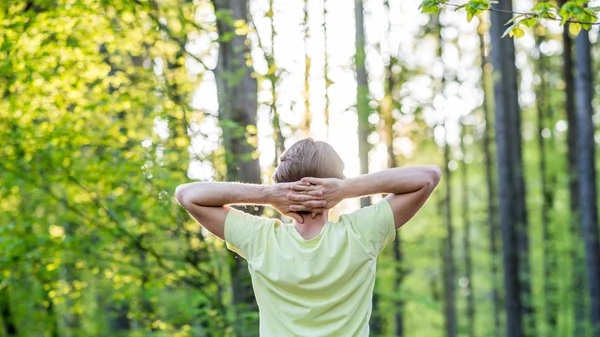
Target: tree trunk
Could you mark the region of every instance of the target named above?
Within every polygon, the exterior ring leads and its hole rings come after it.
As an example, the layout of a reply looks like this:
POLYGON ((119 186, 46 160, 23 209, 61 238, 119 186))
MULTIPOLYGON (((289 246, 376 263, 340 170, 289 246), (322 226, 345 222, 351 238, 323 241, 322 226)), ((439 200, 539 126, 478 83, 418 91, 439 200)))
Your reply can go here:
POLYGON ((271 84, 271 92, 272 98, 270 107, 272 116, 273 137, 275 148, 274 167, 278 167, 278 162, 280 155, 285 151, 284 142, 284 138, 281 129, 281 124, 277 104, 277 85, 279 78, 277 71, 277 67, 275 63, 274 50, 275 52, 275 41, 276 31, 274 23, 274 8, 273 4, 274 0, 269 0, 269 10, 271 14, 270 20, 271 36, 271 50, 270 54, 266 54, 269 72, 267 76, 271 84))
MULTIPOLYGON (((451 211, 451 172, 449 168, 450 155, 446 137, 445 136, 444 155, 444 169, 445 171, 444 178, 446 190, 446 196, 444 204, 444 215, 446 227, 446 233, 444 255, 444 292, 445 296, 444 307, 446 322, 445 320, 446 337, 457 337, 457 326, 455 290, 455 268, 453 254, 454 254, 453 243, 454 238, 451 211)), ((446 125, 443 126, 446 130, 446 125)))
MULTIPOLYGON (((567 149, 568 155, 567 160, 568 164, 569 189, 571 218, 572 248, 571 256, 573 268, 573 286, 574 294, 573 298, 574 316, 574 332, 575 336, 580 336, 585 333, 585 327, 586 323, 584 298, 585 294, 585 275, 583 251, 583 239, 580 232, 579 183, 577 168, 577 153, 578 149, 577 144, 577 119, 575 107, 575 84, 573 74, 573 57, 572 53, 573 45, 567 25, 563 28, 563 73, 565 85, 565 107, 568 126, 567 133, 567 149)), ((567 0, 562 0, 561 5, 565 4, 567 0)))
POLYGON ((330 120, 329 111, 329 105, 330 101, 329 96, 329 90, 331 83, 328 72, 329 72, 329 62, 327 48, 328 44, 327 29, 327 0, 323 0, 323 17, 324 49, 324 70, 323 68, 325 87, 325 94, 324 115, 326 130, 326 136, 329 140, 329 118, 330 120))
MULTIPOLYGON (((545 75, 549 70, 547 67, 547 59, 542 53, 539 47, 545 39, 536 37, 537 51, 539 55, 534 67, 536 72, 540 77, 540 83, 535 87, 537 118, 537 143, 540 156, 539 161, 539 167, 540 183, 542 192, 541 207, 542 242, 543 250, 544 300, 545 319, 547 326, 547 331, 553 331, 557 325, 556 315, 558 308, 555 298, 558 290, 553 284, 552 278, 553 276, 552 271, 556 269, 556 256, 550 248, 550 243, 553 241, 550 229, 550 212, 552 208, 554 197, 553 190, 554 180, 549 177, 547 166, 546 143, 542 133, 546 126, 545 116, 548 109, 546 93, 547 93, 547 84, 545 75)), ((568 91, 570 84, 567 84, 568 91)))
POLYGON ((482 106, 485 129, 483 137, 483 149, 485 160, 485 171, 487 191, 487 216, 489 232, 491 263, 492 285, 492 293, 494 325, 494 336, 499 337, 500 333, 500 306, 498 276, 498 263, 499 261, 497 243, 498 245, 497 231, 498 227, 496 215, 496 192, 493 179, 492 165, 491 132, 491 121, 489 116, 491 101, 488 95, 490 91, 488 86, 490 79, 489 72, 486 66, 488 65, 484 35, 483 20, 481 20, 479 28, 479 35, 481 59, 483 98, 482 106))
POLYGON ((513 39, 501 37, 506 23, 511 19, 512 15, 503 11, 512 11, 512 5, 511 0, 500 0, 496 8, 504 12, 495 11, 491 12, 492 26, 491 32, 492 42, 492 58, 494 69, 494 83, 496 118, 496 131, 500 204, 500 219, 502 231, 504 270, 506 293, 507 337, 517 337, 534 335, 531 317, 530 295, 528 261, 528 248, 526 224, 526 214, 524 198, 525 194, 521 156, 520 109, 518 104, 517 75, 515 61, 515 51, 513 39))
POLYGON ((311 59, 309 55, 308 46, 308 42, 310 38, 309 15, 309 0, 304 0, 304 25, 305 33, 304 37, 305 57, 305 62, 304 101, 305 107, 304 118, 302 124, 302 128, 306 135, 310 135, 311 120, 310 101, 310 73, 311 59))
MULTIPOLYGON (((257 80, 251 76, 253 70, 246 66, 246 55, 250 52, 245 43, 246 37, 235 33, 230 23, 240 20, 249 22, 248 4, 246 0, 214 0, 213 5, 217 14, 217 27, 219 35, 219 53, 217 66, 215 71, 219 105, 219 123, 223 133, 223 143, 225 150, 225 160, 227 168, 226 179, 230 181, 236 181, 250 183, 261 183, 260 168, 258 159, 255 155, 256 148, 248 142, 248 137, 256 137, 257 107, 257 80)), ((254 312, 258 310, 255 299, 246 261, 231 253, 231 276, 233 292, 233 302, 236 312, 234 328, 237 336, 256 336, 258 332, 258 320, 251 315, 242 315, 243 312, 254 312)), ((262 214, 263 207, 256 207, 251 210, 253 214, 262 214)))
MULTIPOLYGON (((356 50, 355 63, 357 74, 357 102, 356 106, 358 118, 358 134, 359 150, 360 174, 368 174, 368 156, 370 148, 368 141, 368 137, 371 129, 368 121, 370 109, 369 106, 369 92, 366 68, 365 65, 365 48, 363 8, 362 0, 355 0, 356 42, 356 50)), ((370 197, 363 197, 361 200, 361 207, 369 206, 372 203, 370 197)))
POLYGON ((11 310, 8 286, 0 287, 0 316, 3 323, 5 332, 8 337, 14 336, 18 336, 18 332, 17 327, 14 320, 14 316, 11 310))
MULTIPOLYGON (((447 119, 444 115, 444 145, 443 149, 444 157, 444 178, 446 193, 444 200, 444 219, 446 230, 446 236, 444 240, 443 260, 444 292, 445 337, 457 337, 456 297, 455 276, 454 251, 453 247, 454 239, 451 211, 451 172, 449 167, 450 157, 450 148, 448 143, 447 130, 447 119)), ((443 42, 442 31, 443 27, 439 22, 439 15, 437 18, 439 26, 438 35, 438 41, 437 58, 443 60, 443 42)), ((442 97, 445 91, 446 68, 444 71, 439 88, 442 97)))
POLYGON ((475 337, 475 308, 472 271, 471 248, 470 234, 471 232, 471 225, 469 217, 469 193, 468 170, 467 162, 464 159, 466 155, 466 149, 464 142, 465 133, 464 131, 465 127, 463 124, 463 136, 461 140, 461 150, 463 157, 463 164, 461 170, 462 200, 461 204, 462 208, 462 215, 464 227, 463 245, 465 252, 464 259, 465 267, 465 275, 467 282, 465 289, 466 290, 467 324, 468 337, 475 337))
MULTIPOLYGON (((367 76, 365 64, 365 48, 364 25, 364 12, 362 0, 355 0, 355 45, 356 49, 355 60, 355 64, 357 75, 357 101, 356 106, 358 122, 358 143, 359 151, 360 173, 362 175, 368 173, 368 156, 370 148, 368 141, 368 137, 370 132, 369 119, 369 108, 368 104, 369 100, 369 93, 367 76)), ((373 335, 377 336, 382 333, 382 318, 379 311, 379 296, 377 290, 377 284, 373 295, 372 314, 370 330, 373 335)), ((371 205, 371 198, 368 196, 360 199, 361 208, 371 205)))
MULTIPOLYGON (((380 105, 381 119, 384 123, 383 130, 387 153, 388 168, 393 168, 398 166, 394 150, 393 141, 395 137, 394 126, 395 120, 392 114, 393 109, 398 105, 393 98, 393 93, 396 87, 396 78, 392 72, 392 68, 397 62, 396 58, 391 55, 386 71, 385 93, 380 105)), ((395 241, 393 245, 393 253, 395 264, 394 263, 395 276, 393 289, 396 294, 401 294, 401 287, 404 276, 402 265, 403 255, 402 251, 401 232, 397 231, 395 241)), ((398 299, 394 301, 394 336, 399 337, 404 336, 403 331, 403 315, 404 303, 402 299, 398 299)), ((389 16, 389 5, 386 0, 385 4, 389 16)))
POLYGON ((600 248, 599 243, 595 159, 595 151, 592 94, 593 87, 590 48, 589 35, 587 31, 582 30, 576 40, 576 99, 577 105, 576 114, 577 118, 578 150, 577 162, 579 181, 579 196, 581 211, 581 217, 582 235, 585 241, 587 276, 591 317, 594 337, 600 337, 600 248))

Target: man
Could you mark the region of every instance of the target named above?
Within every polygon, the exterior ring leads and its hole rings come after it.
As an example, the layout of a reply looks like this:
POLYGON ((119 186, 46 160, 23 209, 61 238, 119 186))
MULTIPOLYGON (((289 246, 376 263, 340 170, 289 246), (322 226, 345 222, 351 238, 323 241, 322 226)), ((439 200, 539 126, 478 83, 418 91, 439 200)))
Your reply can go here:
POLYGON ((307 138, 294 144, 282 155, 279 166, 273 177, 274 185, 259 185, 219 182, 200 182, 181 185, 176 188, 176 198, 203 227, 227 242, 227 247, 247 259, 260 314, 260 337, 304 336, 309 337, 332 336, 368 336, 377 257, 386 245, 395 238, 395 231, 412 218, 428 198, 440 180, 441 172, 437 166, 420 166, 390 169, 349 179, 343 176, 344 164, 333 148, 326 143, 307 138), (375 204, 342 216, 337 222, 328 220, 328 211, 344 199, 383 193, 388 193, 386 197, 375 204), (293 224, 284 224, 280 220, 254 216, 229 207, 230 204, 248 204, 271 205, 280 212, 293 218, 293 224))

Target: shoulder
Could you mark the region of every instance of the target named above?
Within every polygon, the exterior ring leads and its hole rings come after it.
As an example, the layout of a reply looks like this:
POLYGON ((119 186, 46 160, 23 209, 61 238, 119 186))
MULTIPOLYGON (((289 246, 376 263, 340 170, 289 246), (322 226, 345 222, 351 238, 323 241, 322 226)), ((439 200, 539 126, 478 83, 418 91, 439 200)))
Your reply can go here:
POLYGON ((231 237, 234 231, 241 232, 245 232, 250 231, 254 232, 267 229, 268 228, 276 228, 280 226, 281 222, 279 219, 251 214, 231 207, 225 219, 225 237, 227 241, 228 234, 231 237))
POLYGON ((369 218, 388 217, 393 217, 393 211, 388 201, 384 198, 371 205, 361 208, 351 212, 340 215, 340 221, 350 221, 359 219, 362 220, 368 220, 369 218))

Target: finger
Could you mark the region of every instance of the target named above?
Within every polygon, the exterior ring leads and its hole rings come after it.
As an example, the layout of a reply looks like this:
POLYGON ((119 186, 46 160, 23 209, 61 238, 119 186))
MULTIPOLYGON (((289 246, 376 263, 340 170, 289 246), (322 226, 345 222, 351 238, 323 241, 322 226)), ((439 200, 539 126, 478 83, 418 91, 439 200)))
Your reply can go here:
POLYGON ((318 178, 309 177, 305 177, 301 179, 302 182, 306 182, 310 183, 314 185, 318 185, 322 184, 322 179, 318 178))
POLYGON ((319 191, 312 191, 306 192, 307 195, 316 196, 320 197, 321 196, 323 195, 323 191, 317 190, 319 191))
POLYGON ((296 191, 313 191, 317 189, 318 187, 316 186, 306 185, 298 183, 297 183, 290 185, 290 189, 296 191))
POLYGON ((288 193, 287 196, 288 200, 300 202, 304 202, 312 200, 319 200, 320 198, 319 196, 315 196, 307 194, 295 193, 288 193))
POLYGON ((305 206, 301 205, 290 205, 289 207, 290 211, 296 212, 305 211, 308 209, 305 206))
POLYGON ((312 210, 313 209, 318 208, 322 208, 326 205, 326 201, 322 200, 312 200, 308 201, 305 201, 300 204, 312 210))

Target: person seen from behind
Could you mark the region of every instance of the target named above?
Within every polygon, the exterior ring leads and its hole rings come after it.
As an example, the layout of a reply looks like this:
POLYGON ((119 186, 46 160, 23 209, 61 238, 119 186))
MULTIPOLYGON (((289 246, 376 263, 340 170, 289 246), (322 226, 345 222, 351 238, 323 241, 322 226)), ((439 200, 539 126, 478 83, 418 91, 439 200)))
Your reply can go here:
POLYGON ((414 166, 389 169, 348 179, 343 175, 344 163, 334 149, 327 143, 307 138, 292 145, 281 157, 271 185, 262 185, 231 182, 197 182, 180 185, 175 190, 175 198, 203 227, 226 242, 227 247, 247 260, 259 309, 259 332, 261 337, 277 337, 298 336, 309 337, 352 336, 368 337, 377 258, 387 244, 395 239, 396 231, 415 215, 424 204, 440 181, 442 171, 436 166, 414 166), (340 216, 338 221, 328 220, 329 210, 345 199, 366 196, 387 193, 385 198, 374 204, 340 216), (280 220, 247 214, 228 205, 270 205, 282 214, 293 218, 293 223, 284 223, 280 220))

